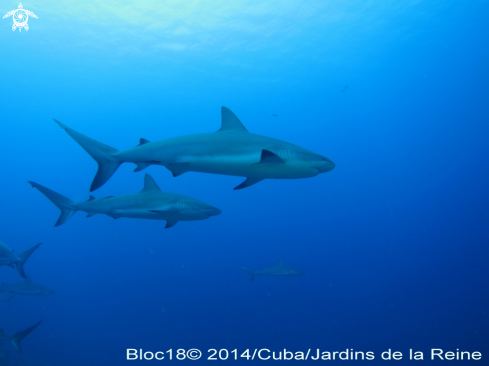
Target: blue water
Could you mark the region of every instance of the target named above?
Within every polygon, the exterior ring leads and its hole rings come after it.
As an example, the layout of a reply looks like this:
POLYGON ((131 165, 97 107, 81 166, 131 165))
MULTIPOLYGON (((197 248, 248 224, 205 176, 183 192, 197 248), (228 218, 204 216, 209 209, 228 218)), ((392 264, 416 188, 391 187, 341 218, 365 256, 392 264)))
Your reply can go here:
MULTIPOLYGON (((12 17, 0 21, 0 154, 2 173, 0 184, 0 238, 18 253, 42 241, 25 268, 34 280, 56 291, 51 297, 15 297, 10 304, 0 302, 0 328, 10 335, 44 319, 43 323, 22 341, 23 355, 12 350, 6 365, 126 365, 126 348, 160 351, 195 348, 239 350, 267 348, 271 350, 375 351, 376 361, 355 361, 359 364, 383 363, 379 355, 390 348, 406 355, 398 364, 438 363, 429 360, 431 348, 482 352, 482 361, 453 361, 460 365, 485 364, 489 356, 488 238, 489 118, 488 1, 276 1, 61 1, 47 0, 22 3, 39 18, 29 17, 29 31, 12 31, 12 17), (164 229, 165 222, 95 216, 89 219, 79 212, 61 227, 53 227, 60 211, 26 182, 31 179, 77 201, 87 200, 97 163, 52 121, 52 117, 91 137, 121 150, 137 145, 141 136, 151 141, 219 129, 221 105, 233 110, 250 132, 289 141, 328 157, 337 165, 333 171, 305 180, 266 180, 241 191, 232 190, 243 178, 188 172, 174 179, 165 167, 151 166, 145 172, 133 173, 134 164, 124 164, 94 196, 99 197, 139 192, 147 171, 163 190, 195 197, 220 208, 224 213, 208 220, 178 223, 174 228, 164 229), (242 266, 258 269, 275 265, 280 260, 307 273, 293 278, 261 277, 252 282, 242 266), (425 362, 407 360, 409 349, 425 352, 425 362)), ((16 283, 21 279, 12 268, 0 267, 0 282, 16 283)), ((2 1, 2 13, 18 8, 17 2, 2 1)), ((243 359, 227 363, 249 364, 243 359)))

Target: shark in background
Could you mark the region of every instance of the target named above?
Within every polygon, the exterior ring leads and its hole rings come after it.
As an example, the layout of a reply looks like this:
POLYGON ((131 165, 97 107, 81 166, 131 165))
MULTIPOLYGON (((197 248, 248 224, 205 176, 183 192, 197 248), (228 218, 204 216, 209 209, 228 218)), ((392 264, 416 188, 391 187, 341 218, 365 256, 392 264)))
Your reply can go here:
POLYGON ((15 295, 41 296, 43 296, 54 294, 54 291, 48 288, 33 282, 29 277, 23 282, 12 284, 6 284, 8 285, 2 284, 0 287, 0 297, 3 295, 9 295, 13 297, 15 295))
POLYGON ((26 278, 26 275, 24 269, 24 265, 27 260, 30 256, 42 243, 36 245, 22 253, 17 256, 12 249, 2 242, 0 242, 0 266, 8 266, 14 268, 16 268, 21 277, 26 278))
POLYGON ((2 330, 4 329, 0 329, 0 344, 3 344, 5 342, 11 342, 15 348, 16 349, 21 353, 22 353, 20 342, 30 333, 38 326, 42 323, 42 320, 40 321, 34 325, 24 330, 19 332, 12 335, 8 335, 2 330))
POLYGON ((144 178, 144 188, 138 193, 129 194, 115 197, 111 196, 98 199, 92 196, 86 201, 77 203, 37 183, 30 181, 31 186, 37 189, 60 209, 61 213, 55 225, 58 226, 64 223, 77 211, 83 211, 87 212, 87 218, 97 214, 104 214, 116 219, 121 217, 132 218, 160 220, 165 220, 166 224, 165 228, 170 228, 180 221, 186 221, 203 220, 221 214, 222 211, 202 201, 187 196, 171 193, 161 191, 157 184, 149 174, 146 174, 144 178))
POLYGON ((245 127, 234 113, 226 107, 221 107, 222 126, 216 133, 203 133, 172 138, 154 142, 141 138, 139 144, 135 147, 120 151, 84 135, 55 120, 57 124, 69 134, 98 164, 98 170, 91 185, 90 191, 94 191, 105 184, 122 163, 130 162, 136 164, 135 172, 140 171, 151 165, 161 165, 169 169, 174 177, 189 171, 246 177, 246 180, 233 189, 247 188, 265 179, 295 179, 313 177, 332 170, 336 165, 330 160, 323 156, 296 145, 276 139, 251 133, 245 127))
POLYGON ((243 267, 241 268, 251 275, 251 281, 253 281, 255 276, 275 276, 286 277, 299 276, 304 274, 304 272, 300 270, 284 265, 281 261, 278 261, 277 265, 272 267, 267 268, 256 271, 243 267))

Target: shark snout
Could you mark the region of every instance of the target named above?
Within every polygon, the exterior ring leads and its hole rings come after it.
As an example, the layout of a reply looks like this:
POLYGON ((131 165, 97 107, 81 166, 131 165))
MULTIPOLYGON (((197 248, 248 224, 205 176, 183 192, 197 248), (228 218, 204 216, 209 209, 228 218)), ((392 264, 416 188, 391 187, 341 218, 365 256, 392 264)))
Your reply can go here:
POLYGON ((206 210, 206 214, 208 214, 210 216, 216 216, 221 214, 223 212, 219 209, 214 207, 210 207, 206 210))
POLYGON ((334 169, 335 167, 335 166, 334 162, 329 159, 325 157, 323 157, 323 159, 320 164, 320 165, 316 167, 318 169, 319 173, 323 173, 328 172, 334 169))

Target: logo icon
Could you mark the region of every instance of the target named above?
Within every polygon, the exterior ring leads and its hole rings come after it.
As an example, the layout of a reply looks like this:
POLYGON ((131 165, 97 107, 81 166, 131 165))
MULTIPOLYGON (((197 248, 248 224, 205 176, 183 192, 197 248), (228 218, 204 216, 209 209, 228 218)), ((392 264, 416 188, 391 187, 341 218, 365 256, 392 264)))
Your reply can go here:
POLYGON ((10 16, 12 16, 13 20, 12 30, 15 31, 18 27, 19 33, 23 27, 27 32, 29 29, 29 27, 27 23, 28 21, 29 15, 37 19, 38 18, 33 12, 23 9, 23 5, 19 2, 18 8, 9 12, 3 17, 4 19, 10 16))

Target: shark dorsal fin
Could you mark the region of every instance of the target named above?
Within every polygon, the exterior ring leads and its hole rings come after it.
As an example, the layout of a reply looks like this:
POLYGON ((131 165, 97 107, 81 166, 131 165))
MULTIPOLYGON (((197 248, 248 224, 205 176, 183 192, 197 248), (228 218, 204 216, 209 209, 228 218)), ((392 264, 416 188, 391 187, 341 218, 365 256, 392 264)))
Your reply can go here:
POLYGON ((144 181, 144 186, 141 192, 152 190, 160 190, 160 189, 154 180, 149 174, 145 174, 144 181))
POLYGON ((90 195, 89 200, 88 198, 87 203, 88 201, 92 201, 96 199, 94 196, 90 195))
POLYGON ((247 130, 238 118, 231 110, 226 107, 223 106, 221 109, 222 123, 221 128, 216 132, 225 132, 229 131, 238 132, 248 132, 247 130))
POLYGON ((140 138, 140 141, 138 145, 136 146, 141 146, 146 144, 150 142, 149 140, 142 138, 140 138))

